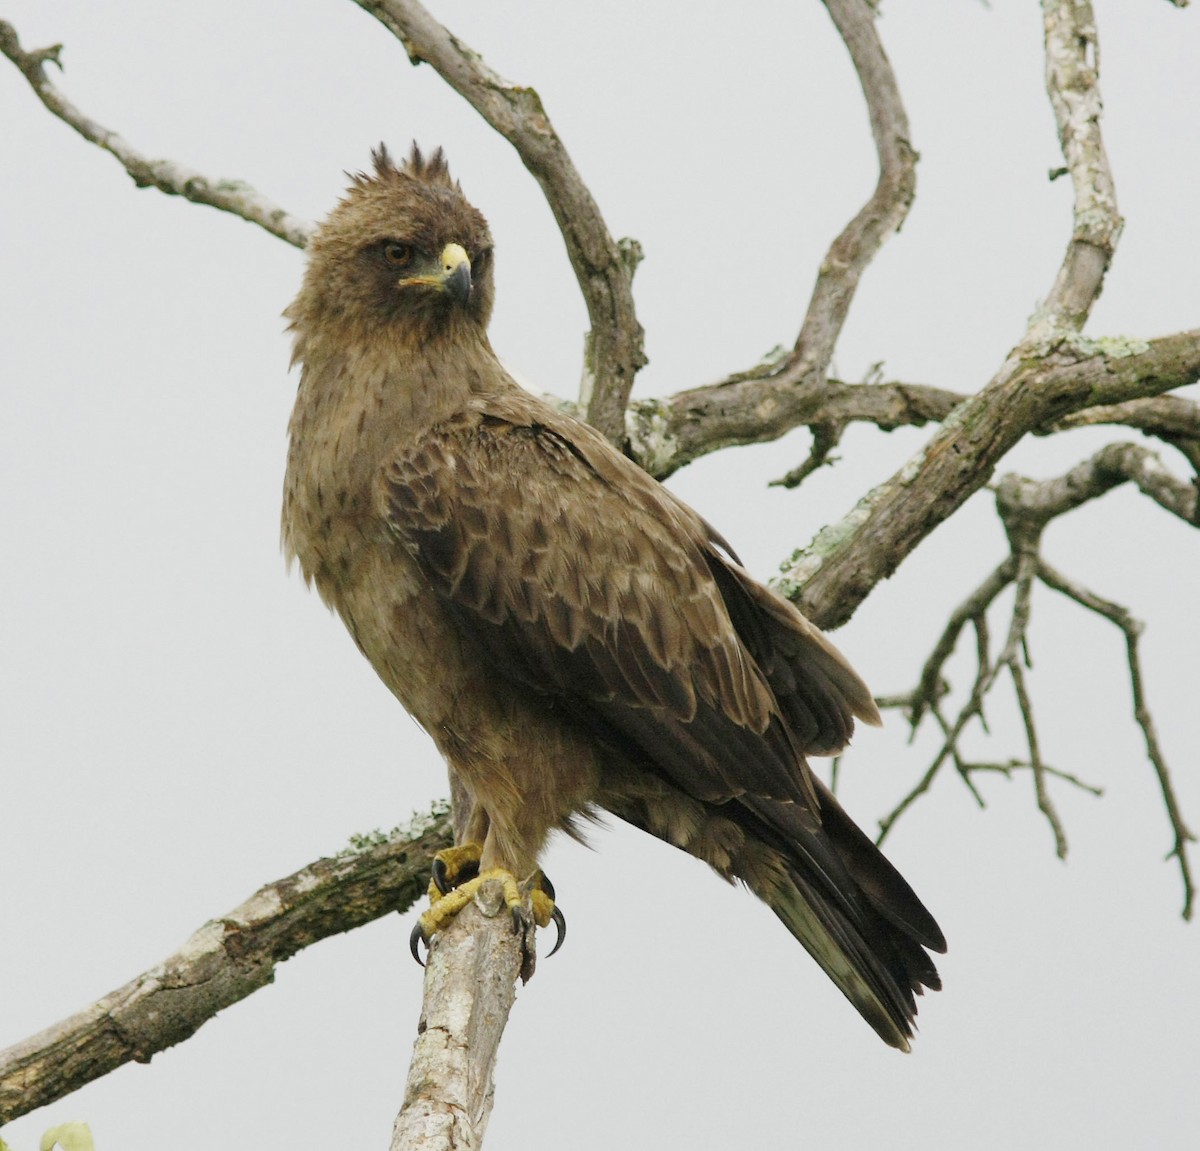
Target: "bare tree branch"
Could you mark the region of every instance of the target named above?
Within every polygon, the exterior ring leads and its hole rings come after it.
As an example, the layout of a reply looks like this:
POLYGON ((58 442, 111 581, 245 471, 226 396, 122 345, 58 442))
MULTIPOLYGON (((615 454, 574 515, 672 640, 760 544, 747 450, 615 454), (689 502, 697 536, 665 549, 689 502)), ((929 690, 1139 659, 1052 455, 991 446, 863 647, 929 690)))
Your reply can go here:
POLYGON ((1068 849, 1065 832, 1046 786, 1047 767, 1042 760, 1037 737, 1032 705, 1025 682, 1024 669, 1015 658, 1007 663, 1009 669, 1025 731, 1038 808, 1045 817, 1051 828, 1055 842, 1055 852, 1059 859, 1066 859, 1068 849))
POLYGON ((967 399, 946 418, 937 434, 897 474, 863 498, 842 521, 822 531, 808 547, 794 554, 776 585, 797 602, 818 625, 829 629, 845 622, 874 586, 893 572, 902 560, 933 530, 987 482, 999 461, 1022 436, 1095 404, 1109 404, 1160 393, 1195 381, 1200 374, 1200 329, 1113 350, 1103 341, 1083 341, 1084 356, 1065 340, 1051 357, 1029 361, 1014 352, 997 375, 980 394, 967 399))
POLYGON ((1033 581, 1037 579, 1118 626, 1125 638, 1135 718, 1141 728, 1174 834, 1174 844, 1168 857, 1177 859, 1184 885, 1183 917, 1192 917, 1195 890, 1186 847, 1195 840, 1183 818, 1145 696, 1137 644, 1143 626, 1123 607, 1106 600, 1064 576, 1040 558, 1041 537, 1048 522, 1129 481, 1167 510, 1194 527, 1199 521, 1196 488, 1172 475, 1153 452, 1135 443, 1111 443, 1061 476, 1039 481, 1016 475, 1005 476, 997 486, 997 508, 1008 535, 1012 553, 953 613, 924 666, 916 689, 883 702, 907 708, 914 734, 924 714, 933 714, 945 738, 931 765, 914 786, 880 822, 880 843, 898 819, 928 788, 949 759, 982 807, 982 797, 971 781, 971 774, 984 770, 1010 772, 1015 767, 1031 768, 1038 806, 1050 825, 1059 857, 1066 855, 1066 836, 1046 785, 1051 775, 1099 796, 1100 790, 1043 762, 1021 658, 1026 664, 1033 581), (1012 760, 1006 765, 972 763, 962 756, 957 742, 971 719, 983 720, 982 704, 1003 669, 1009 670, 1026 734, 1028 762, 1012 760), (977 627, 977 672, 972 691, 952 724, 940 710, 947 688, 942 672, 967 621, 977 627), (1016 584, 1016 595, 1005 646, 994 662, 987 656, 986 611, 1009 583, 1016 584))
POLYGON ((1152 398, 1091 407, 1057 421, 1048 431, 1053 432, 1089 426, 1107 425, 1123 425, 1138 429, 1167 441, 1175 438, 1200 440, 1200 404, 1179 396, 1164 395, 1152 398))
POLYGON ((1081 427, 1107 424, 1127 426, 1159 439, 1177 449, 1188 461, 1195 472, 1200 473, 1200 404, 1178 396, 1161 396, 1153 398, 1098 406, 1082 411, 1057 422, 1049 431, 1058 431, 1081 427))
POLYGON ((963 626, 969 622, 975 624, 980 652, 979 667, 987 667, 987 648, 986 612, 996 598, 1012 581, 1016 573, 1016 560, 1010 556, 1003 561, 971 594, 966 600, 955 608, 924 666, 917 687, 908 699, 910 729, 914 735, 927 709, 935 704, 944 693, 942 689, 944 665, 954 651, 963 626))
POLYGON ((665 399, 635 400, 630 407, 628 423, 632 456, 651 473, 661 479, 696 459, 726 447, 773 441, 800 425, 874 423, 886 432, 902 426, 919 426, 943 420, 966 396, 959 393, 926 385, 902 383, 852 384, 829 378, 807 387, 780 386, 773 380, 739 375, 718 383, 678 392, 665 399))
POLYGON ((1146 699, 1138 649, 1138 643, 1143 627, 1124 607, 1100 597, 1070 580, 1041 560, 1037 571, 1043 582, 1088 609, 1110 620, 1124 634, 1132 689, 1135 718, 1144 736, 1148 755, 1156 774, 1174 836, 1173 847, 1166 857, 1177 859, 1184 888, 1184 899, 1181 915, 1186 920, 1191 920, 1194 908, 1195 887, 1187 851, 1189 843, 1196 842, 1196 838, 1184 821, 1146 699))
POLYGON ((401 40, 414 63, 427 62, 498 132, 510 142, 543 191, 565 241, 569 257, 587 307, 591 329, 586 341, 580 404, 589 422, 617 444, 625 443, 625 410, 636 373, 646 362, 643 347, 643 330, 637 318, 630 284, 642 251, 635 240, 613 241, 599 208, 577 171, 534 90, 505 81, 484 64, 480 56, 439 24, 417 0, 354 0, 401 40))
MULTIPOLYGON (((700 456, 727 446, 770 441, 801 425, 835 427, 853 422, 871 422, 883 430, 943 421, 967 395, 922 384, 899 382, 852 384, 829 378, 804 388, 781 385, 780 366, 797 354, 773 355, 760 366, 717 383, 680 392, 666 400, 634 401, 624 419, 634 458, 661 479, 700 456)), ((73 105, 45 76, 45 62, 59 63, 61 45, 25 53, 12 26, 0 20, 0 49, 22 72, 47 108, 91 142, 113 154, 140 187, 151 186, 241 218, 298 247, 304 247, 314 225, 290 214, 242 181, 211 179, 173 160, 149 160, 116 133, 100 125, 73 105)), ((1161 397, 1151 405, 1113 402, 1091 407, 1033 431, 1039 433, 1098 423, 1119 423, 1137 427, 1176 446, 1200 468, 1200 406, 1178 397, 1161 397)), ((809 310, 810 327, 832 332, 832 320, 817 322, 816 293, 809 310)), ((828 286, 830 270, 820 299, 849 301, 847 295, 828 286)), ((1130 343, 1100 341, 1095 349, 1119 351, 1130 343)), ((879 188, 896 182, 881 171, 879 188)), ((1179 383, 1194 382, 1200 372, 1181 376, 1179 383)), ((830 253, 854 231, 851 223, 830 253)), ((473 59, 468 50, 454 42, 467 59, 473 59)), ((516 89, 494 82, 520 95, 529 89, 516 89)), ((567 194, 559 202, 572 203, 567 194)))
POLYGON ((29 52, 22 51, 15 28, 0 20, 0 50, 17 66, 48 110, 73 128, 86 139, 113 155, 123 166, 138 187, 155 187, 169 195, 177 195, 237 216, 300 248, 305 246, 313 230, 313 224, 291 215, 243 181, 224 179, 213 181, 196 171, 171 160, 153 160, 136 151, 123 137, 92 120, 70 103, 46 75, 45 64, 50 61, 61 69, 62 44, 29 52))
POLYGON ((837 457, 832 456, 832 452, 839 444, 846 427, 844 423, 827 421, 811 425, 813 439, 808 457, 803 463, 776 480, 771 481, 770 485, 793 489, 799 487, 802 482, 821 467, 831 465, 836 462, 837 457))
MULTIPOLYGON (((874 7, 865 0, 823 0, 849 52, 863 91, 881 171, 873 195, 833 242, 822 263, 799 334, 790 353, 772 353, 759 364, 711 386, 683 392, 670 399, 633 404, 626 421, 634 458, 660 479, 699 456, 722 447, 773 439, 801 423, 837 423, 837 417, 805 418, 847 387, 826 381, 826 373, 860 279, 886 238, 902 226, 915 194, 916 153, 911 146, 907 118, 895 76, 876 29, 874 7)), ((907 395, 902 389, 879 394, 874 402, 890 406, 895 417, 890 426, 943 418, 953 405, 945 400, 953 394, 925 388, 907 395), (931 404, 939 414, 921 414, 921 406, 931 404)))
POLYGON ((272 982, 275 966, 312 943, 407 908, 423 895, 428 884, 431 854, 451 845, 450 810, 444 803, 387 836, 368 837, 353 850, 316 863, 262 888, 233 911, 202 926, 175 954, 75 1015, 0 1053, 0 1124, 57 1100, 129 1061, 148 1062, 153 1055, 188 1038, 219 1011, 272 982))
POLYGON ((1000 772, 1009 777, 1016 768, 1031 769, 1037 806, 1052 829, 1058 858, 1066 858, 1067 844, 1065 832, 1046 785, 1046 777, 1055 777, 1098 796, 1101 790, 1044 762, 1041 755, 1031 698, 1026 687, 1024 669, 1029 666, 1028 635, 1031 617, 1033 583, 1038 575, 1037 535, 1012 534, 1013 552, 955 611, 926 662, 917 686, 912 692, 894 699, 908 708, 914 736, 924 714, 933 714, 945 738, 928 769, 898 804, 879 823, 878 844, 883 842, 899 818, 929 788, 947 760, 953 763, 958 775, 981 808, 987 804, 971 777, 978 772, 1000 772), (970 722, 977 719, 986 731, 983 703, 1004 670, 1012 682, 1026 737, 1028 759, 994 763, 971 761, 962 754, 959 740, 970 722), (977 670, 971 692, 952 723, 943 715, 942 698, 949 690, 941 674, 966 621, 975 625, 977 670), (993 662, 989 654, 987 611, 1008 584, 1015 585, 1014 603, 1004 646, 993 662))
POLYGON ((532 930, 527 940, 514 930, 499 882, 493 880, 431 943, 424 984, 424 1001, 404 1101, 393 1130, 391 1151, 473 1151, 481 1145, 493 1102, 493 1074, 498 1047, 515 997, 516 979, 531 975, 532 930))
MULTIPOLYGON (((663 399, 633 400, 628 415, 631 455, 652 474, 661 479, 702 456, 726 447, 772 441, 799 427, 870 422, 884 431, 941 422, 971 397, 964 393, 911 382, 850 383, 828 377, 814 387, 782 387, 753 374, 741 373, 720 382, 682 391, 663 399)), ((1171 443, 1190 459, 1200 457, 1200 405, 1181 397, 1165 397, 1158 393, 1200 381, 1200 329, 1147 341, 1073 339, 1057 349, 1055 366, 1043 369, 1057 393, 1046 398, 1047 408, 1066 402, 1072 410, 1066 415, 1052 411, 1041 423, 1032 418, 1024 432, 1041 435, 1092 424, 1126 424, 1171 443)), ((1031 362, 1027 379, 1040 380, 1039 370, 1031 362)))
POLYGON ((802 383, 811 375, 821 378, 829 364, 860 278, 886 238, 901 227, 915 196, 917 155, 911 146, 909 125, 896 79, 876 28, 876 9, 865 0, 823 0, 849 52, 865 98, 880 169, 878 182, 870 199, 833 242, 821 266, 806 315, 789 361, 785 364, 779 382, 802 383))
POLYGON ((1056 342, 1064 332, 1080 332, 1099 293, 1123 224, 1117 209, 1115 188, 1100 131, 1099 46, 1091 0, 1043 0, 1046 88, 1055 116, 1060 144, 1074 190, 1074 222, 1071 240, 1051 291, 1032 319, 1023 342, 1028 348, 1056 342))
POLYGON ((1128 442, 1118 442, 1107 445, 1060 477, 1044 480, 1034 480, 1014 474, 1006 475, 997 486, 997 504, 1010 535, 1019 527, 1023 534, 1034 538, 1052 518, 1066 513, 1126 482, 1131 482, 1163 508, 1193 526, 1197 524, 1197 492, 1195 486, 1172 475, 1154 452, 1140 445, 1128 442))
POLYGON ((933 714, 943 730, 944 742, 923 776, 892 810, 880 820, 877 843, 882 844, 896 822, 915 801, 928 790, 947 760, 951 760, 981 806, 983 800, 970 781, 970 766, 959 754, 958 739, 971 718, 983 719, 982 705, 1000 666, 999 660, 994 666, 988 659, 986 612, 995 599, 1016 577, 1019 562, 1011 555, 989 575, 954 612, 924 666, 918 685, 907 698, 910 711, 910 728, 914 736, 925 712, 933 714), (962 626, 972 621, 977 631, 978 670, 972 692, 952 725, 942 715, 940 699, 944 695, 942 669, 955 648, 962 626))
MULTIPOLYGON (((1087 0, 1046 1, 1046 73, 1067 163, 1076 184, 1076 216, 1072 243, 1046 304, 988 386, 954 410, 928 445, 888 482, 873 490, 838 526, 819 535, 813 546, 794 558, 781 585, 819 625, 830 627, 845 621, 870 590, 989 478, 996 463, 1028 431, 1095 403, 1112 403, 1169 390, 1160 379, 1143 375, 1150 365, 1139 363, 1130 394, 1109 395, 1116 376, 1128 380, 1133 362, 1148 354, 1148 345, 1105 347, 1101 341, 1079 341, 1074 335, 1099 290, 1117 232, 1114 197, 1099 135, 1095 24, 1087 0), (1089 179, 1096 185, 1091 192, 1081 186, 1089 179)), ((1200 340, 1191 334, 1192 352, 1200 351, 1200 340)))

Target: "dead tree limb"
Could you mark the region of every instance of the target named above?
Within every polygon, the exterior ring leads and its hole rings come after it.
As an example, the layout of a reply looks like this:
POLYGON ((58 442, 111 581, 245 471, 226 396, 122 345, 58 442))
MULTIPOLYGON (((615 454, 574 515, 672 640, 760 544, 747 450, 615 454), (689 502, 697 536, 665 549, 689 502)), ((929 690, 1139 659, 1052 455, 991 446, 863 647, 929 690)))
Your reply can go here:
POLYGON ((1039 581, 1120 628, 1124 638, 1135 720, 1141 729, 1174 837, 1168 857, 1177 860, 1184 888, 1183 918, 1190 919, 1194 905, 1194 884, 1187 847, 1196 839, 1184 820, 1146 696, 1138 648, 1142 626, 1125 607, 1103 598, 1050 566, 1040 555, 1043 531, 1051 521, 1128 482, 1189 526, 1197 525, 1197 488, 1170 473, 1155 454, 1137 443, 1114 443, 1103 448, 1062 475, 1040 481, 1009 474, 997 486, 997 509, 1009 537, 1011 553, 951 614, 912 691, 882 702, 906 708, 914 735, 925 715, 933 715, 943 732, 943 742, 921 778, 880 822, 880 843, 907 809, 928 790, 945 764, 950 761, 981 807, 985 801, 970 777, 980 771, 1031 770, 1037 805, 1052 830, 1057 855, 1065 857, 1068 840, 1047 786, 1053 777, 1099 796, 1100 789, 1044 762, 1038 742, 1033 704, 1024 676, 1032 614, 1032 587, 1039 581), (1003 671, 1012 682, 1026 737, 1027 757, 1002 764, 970 762, 960 751, 960 737, 973 720, 984 724, 983 703, 1003 671), (975 681, 968 696, 952 722, 943 714, 943 700, 948 691, 943 671, 967 622, 975 626, 977 637, 975 681), (1005 646, 993 661, 987 643, 987 612, 1010 584, 1016 590, 1005 646))
POLYGON ((0 1053, 0 1125, 48 1104, 129 1062, 149 1062, 153 1055, 192 1036, 209 1018, 273 981, 275 967, 308 945, 410 907, 428 888, 431 855, 452 843, 449 807, 443 803, 386 836, 365 837, 354 849, 316 863, 262 888, 234 910, 205 924, 173 955, 80 1012, 0 1053))
POLYGON ((517 978, 531 973, 532 930, 527 940, 515 933, 499 882, 493 880, 455 920, 433 938, 427 961, 422 1012, 402 1106, 393 1129, 391 1151, 472 1151, 481 1146, 493 1099, 496 1052, 515 998, 517 978))
POLYGON ((61 70, 62 44, 27 52, 22 49, 15 28, 0 20, 0 49, 19 69, 47 109, 92 143, 113 155, 123 166, 138 187, 154 187, 169 195, 177 195, 196 203, 210 206, 256 224, 294 246, 304 248, 312 231, 312 224, 290 214, 244 182, 233 179, 212 180, 197 171, 171 160, 149 158, 138 151, 121 136, 86 115, 68 100, 46 75, 45 65, 50 62, 61 70))

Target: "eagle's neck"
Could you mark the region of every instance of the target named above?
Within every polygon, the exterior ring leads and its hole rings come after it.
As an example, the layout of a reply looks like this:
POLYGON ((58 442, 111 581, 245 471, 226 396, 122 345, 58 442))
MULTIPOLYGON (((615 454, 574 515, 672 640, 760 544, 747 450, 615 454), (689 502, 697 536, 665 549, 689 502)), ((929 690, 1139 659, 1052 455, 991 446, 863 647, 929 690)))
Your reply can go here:
POLYGON ((322 575, 334 536, 342 530, 359 531, 372 517, 383 470, 396 453, 468 406, 482 393, 508 382, 482 329, 458 328, 419 343, 404 338, 403 332, 297 334, 294 358, 302 363, 301 379, 289 427, 290 441, 285 479, 282 536, 286 555, 299 560, 305 577, 322 585, 322 575))

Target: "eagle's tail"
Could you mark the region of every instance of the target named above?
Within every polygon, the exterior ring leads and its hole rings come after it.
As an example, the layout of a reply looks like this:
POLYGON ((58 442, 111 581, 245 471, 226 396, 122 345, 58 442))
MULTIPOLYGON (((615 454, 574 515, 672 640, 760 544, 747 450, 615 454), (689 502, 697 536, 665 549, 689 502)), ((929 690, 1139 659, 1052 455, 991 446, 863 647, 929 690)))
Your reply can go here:
POLYGON ((926 949, 943 953, 947 947, 940 928, 902 876, 846 814, 830 791, 814 778, 819 819, 803 804, 742 795, 722 803, 705 802, 686 795, 654 770, 636 770, 614 759, 608 770, 600 806, 637 827, 710 864, 722 877, 739 880, 765 901, 887 1044, 908 1051, 916 1012, 915 996, 925 988, 940 989, 940 978, 926 949))
POLYGON ((830 792, 818 783, 822 825, 811 827, 811 818, 795 805, 744 798, 727 806, 740 806, 753 816, 743 828, 752 836, 757 830, 775 858, 782 858, 782 872, 765 879, 759 868, 740 876, 765 901, 885 1042, 907 1052, 917 1011, 915 998, 924 988, 941 989, 940 977, 926 949, 944 953, 946 940, 936 922, 901 875, 847 815, 830 792))

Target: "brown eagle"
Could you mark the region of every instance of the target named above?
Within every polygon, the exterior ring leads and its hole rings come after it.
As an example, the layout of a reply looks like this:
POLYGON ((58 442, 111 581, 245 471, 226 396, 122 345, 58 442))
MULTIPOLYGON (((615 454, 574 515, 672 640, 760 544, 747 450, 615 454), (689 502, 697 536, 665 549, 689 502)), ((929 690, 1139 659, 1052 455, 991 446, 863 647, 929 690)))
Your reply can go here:
MULTIPOLYGON (((856 720, 880 722, 868 689, 832 644, 792 606, 749 576, 719 534, 594 431, 519 388, 497 359, 486 334, 493 301, 493 243, 485 218, 463 198, 440 149, 426 159, 416 146, 399 167, 382 146, 311 240, 303 287, 288 311, 302 373, 291 423, 282 520, 285 550, 342 620, 383 681, 435 741, 469 810, 464 825, 473 848, 453 850, 436 870, 443 889, 481 869, 539 884, 538 858, 550 832, 607 811, 741 881, 771 908, 887 1044, 908 1050, 916 1008, 913 994, 941 984, 926 949, 945 950, 944 935, 916 895, 810 770, 805 756, 833 754, 847 743, 856 720)), ((421 920, 425 935, 441 924, 435 909, 421 920)))

